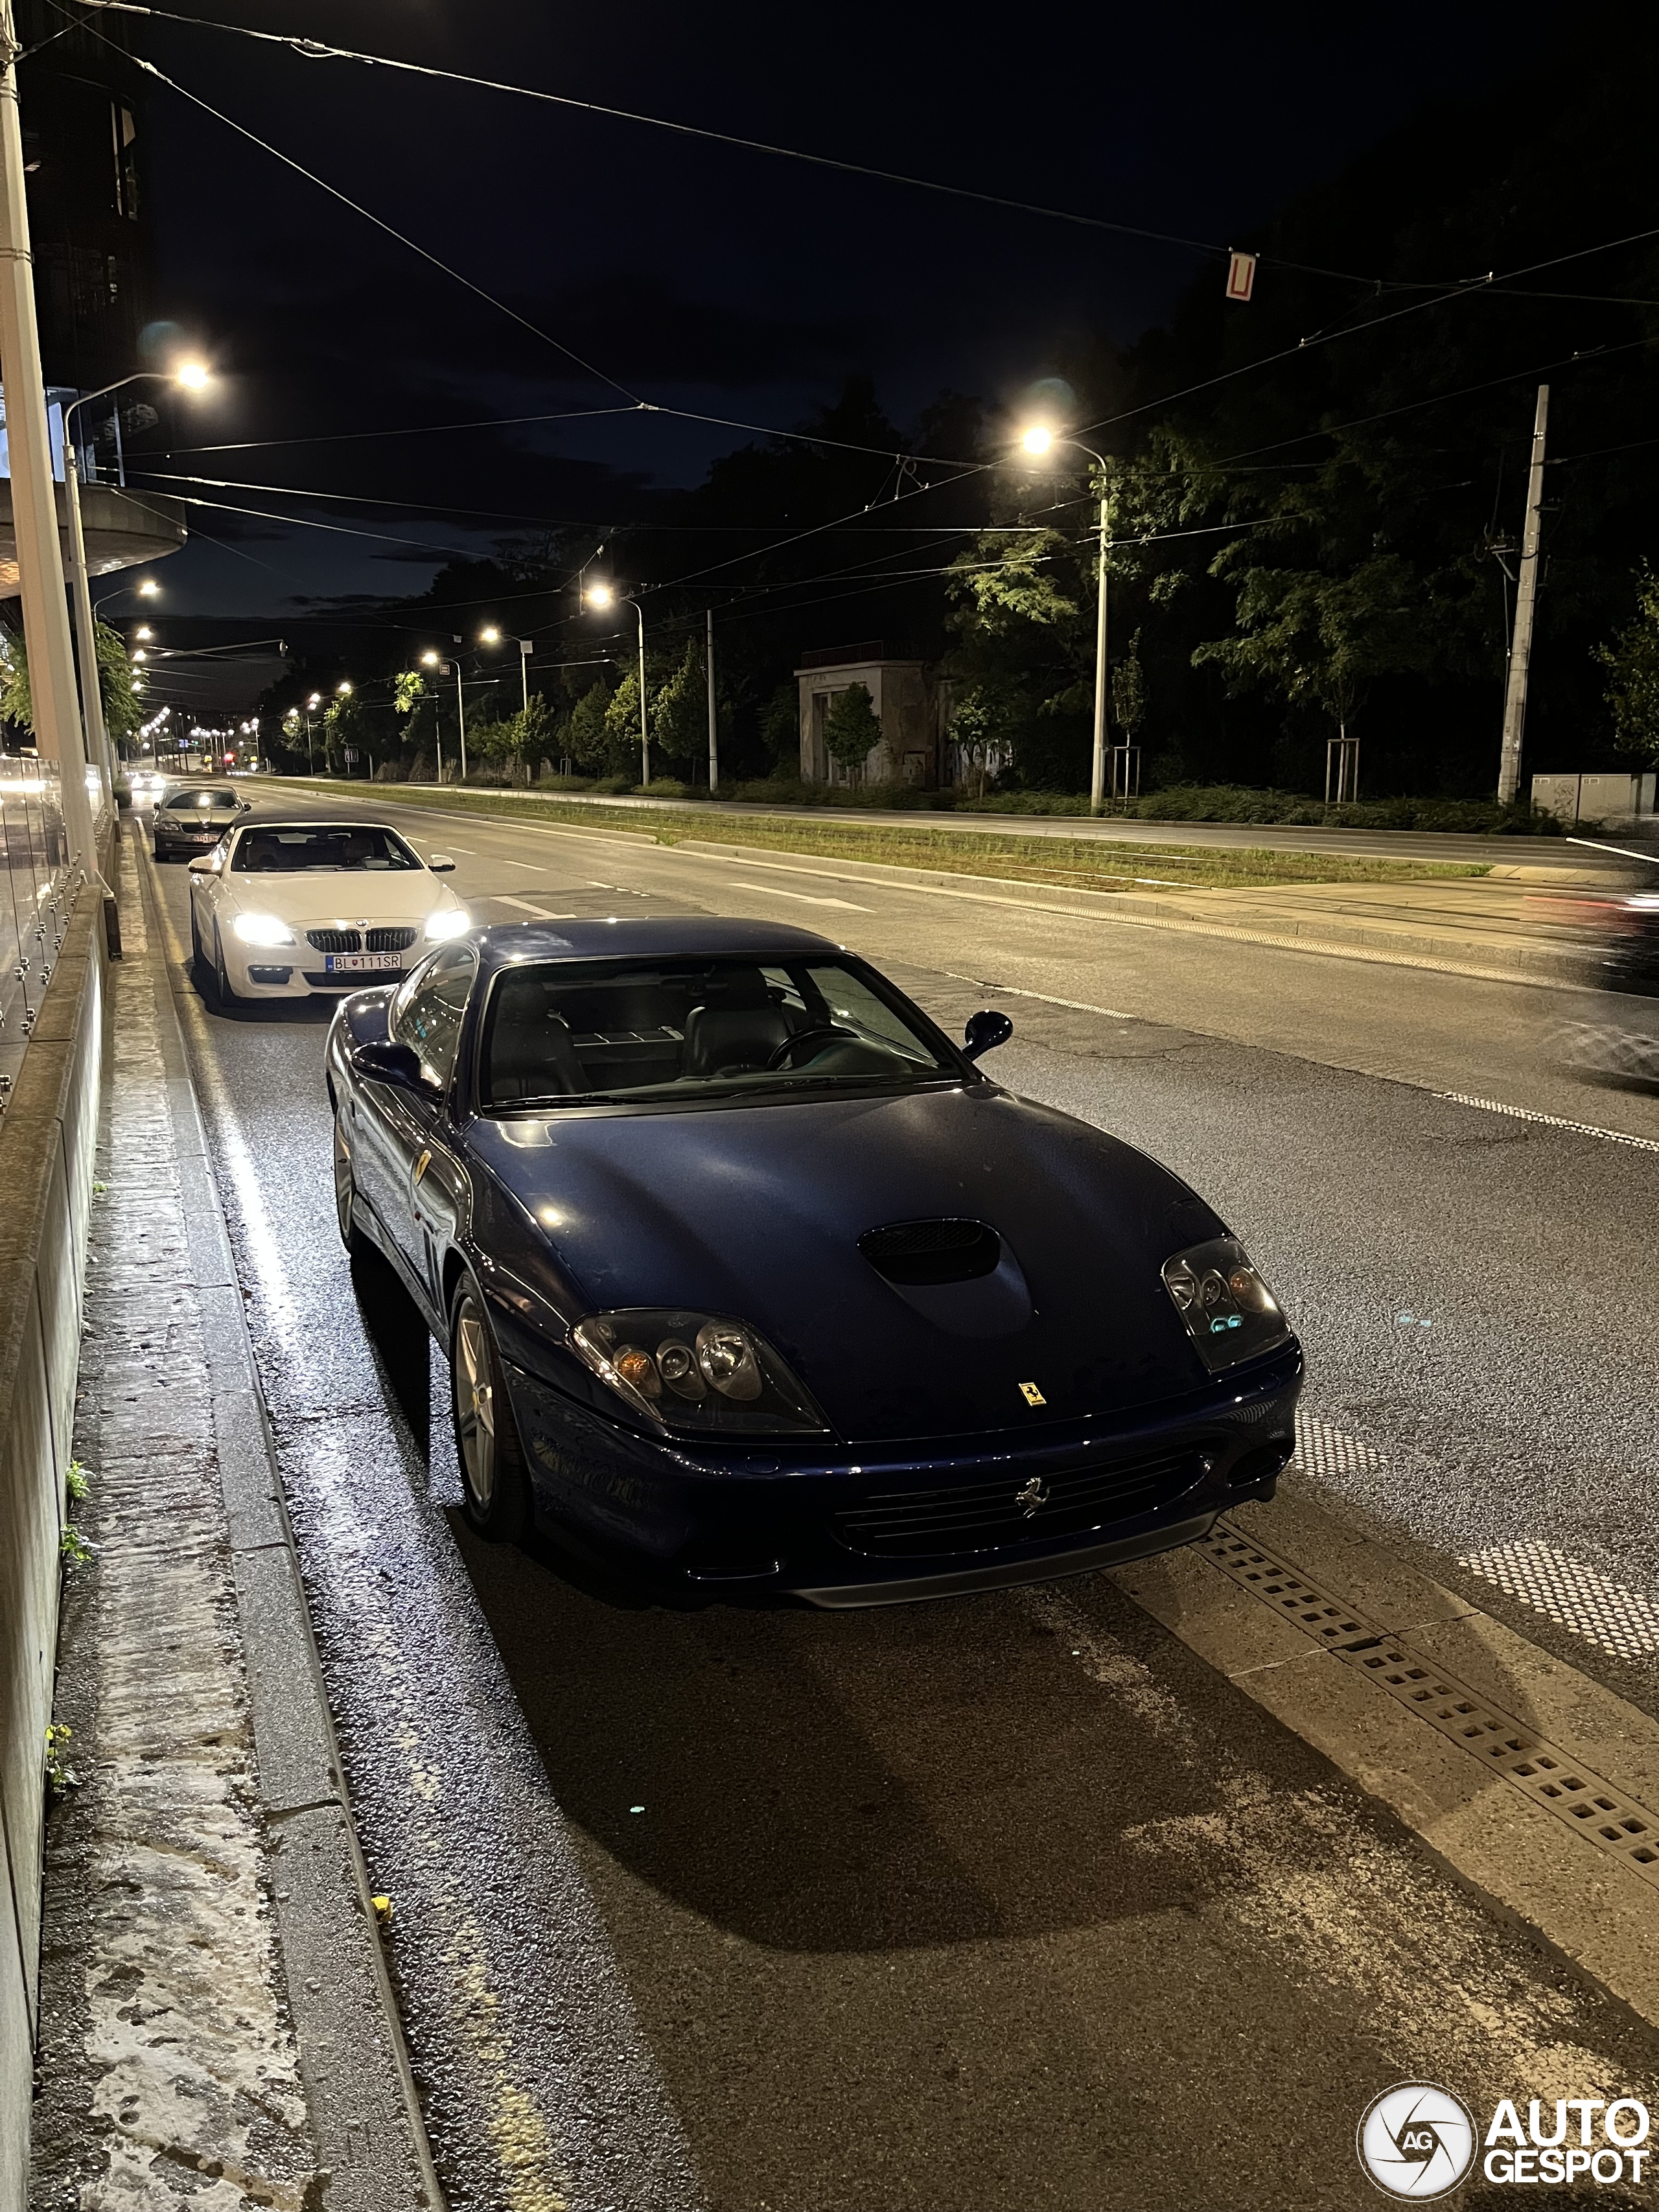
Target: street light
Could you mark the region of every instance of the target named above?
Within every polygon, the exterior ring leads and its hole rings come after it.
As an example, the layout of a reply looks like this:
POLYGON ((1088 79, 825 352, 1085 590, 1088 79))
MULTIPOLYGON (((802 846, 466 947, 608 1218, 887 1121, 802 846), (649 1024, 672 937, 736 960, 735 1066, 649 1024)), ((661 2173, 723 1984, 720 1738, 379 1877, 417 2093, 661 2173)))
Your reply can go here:
POLYGON ((603 611, 613 606, 619 597, 635 608, 638 626, 638 678, 641 755, 641 788, 649 788, 650 776, 643 614, 637 600, 627 595, 617 595, 611 585, 600 581, 588 588, 586 596, 588 604, 603 611))
MULTIPOLYGON (((91 604, 79 489, 79 460, 71 428, 71 417, 81 408, 139 380, 173 381, 192 392, 204 389, 210 380, 208 369, 198 362, 183 362, 169 372, 138 371, 73 401, 64 410, 63 426, 67 520, 68 580, 74 610, 88 760, 95 758, 107 782, 113 778, 113 761, 103 714, 96 650, 95 612, 91 604)), ((148 578, 137 587, 143 596, 155 596, 158 587, 148 578)))
MULTIPOLYGON (((532 641, 523 638, 516 638, 511 641, 518 645, 520 658, 523 708, 527 712, 529 703, 527 664, 533 650, 532 641)), ((479 643, 489 646, 494 646, 503 642, 502 635, 498 626, 490 624, 479 632, 479 643)))
POLYGON ((1097 579, 1097 610, 1091 803, 1091 814, 1103 812, 1106 765, 1108 655, 1108 585, 1107 558, 1109 497, 1106 459, 1075 438, 1060 436, 1048 425, 1034 424, 1024 432, 1019 441, 1025 453, 1035 457, 1045 456, 1058 445, 1069 446, 1089 455, 1102 469, 1097 579))

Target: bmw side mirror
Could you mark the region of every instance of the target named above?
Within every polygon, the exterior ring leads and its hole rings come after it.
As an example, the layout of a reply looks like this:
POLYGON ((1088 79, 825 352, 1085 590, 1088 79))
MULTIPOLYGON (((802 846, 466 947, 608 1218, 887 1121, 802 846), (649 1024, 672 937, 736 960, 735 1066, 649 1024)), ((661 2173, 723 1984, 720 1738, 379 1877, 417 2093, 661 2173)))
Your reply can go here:
POLYGON ((431 872, 453 872, 456 864, 454 859, 447 854, 434 853, 429 855, 427 865, 431 872))
POLYGON ((350 1059, 355 1073, 369 1080, 428 1097, 435 1096, 435 1087, 425 1079, 418 1054, 406 1043, 392 1042, 361 1043, 351 1049, 350 1059))
POLYGON ((199 855, 188 862, 188 872, 193 873, 200 872, 206 873, 216 872, 217 863, 212 854, 199 855))
POLYGON ((1010 1018, 999 1011, 982 1009, 971 1015, 965 1026, 963 1052, 969 1060, 976 1060, 986 1053, 1005 1043, 1012 1034, 1013 1025, 1010 1018))

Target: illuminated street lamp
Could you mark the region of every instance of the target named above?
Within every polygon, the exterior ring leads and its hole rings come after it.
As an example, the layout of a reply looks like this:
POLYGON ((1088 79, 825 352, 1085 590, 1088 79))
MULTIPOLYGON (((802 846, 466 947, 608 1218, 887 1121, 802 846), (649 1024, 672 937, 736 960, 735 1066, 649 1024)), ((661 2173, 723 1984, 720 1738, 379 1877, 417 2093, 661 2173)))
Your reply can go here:
MULTIPOLYGON (((113 775, 113 761, 103 714, 96 651, 95 613, 91 603, 79 489, 79 461, 70 424, 76 410, 139 380, 173 381, 189 392, 201 392, 210 380, 204 365, 187 360, 169 372, 138 371, 73 401, 63 411, 64 476, 68 527, 66 532, 67 576, 74 612, 88 761, 100 769, 107 781, 113 775)), ((154 597, 158 587, 148 578, 137 587, 141 594, 154 597)))
MULTIPOLYGON (((533 650, 532 641, 520 637, 510 641, 517 645, 520 657, 523 708, 527 711, 529 701, 527 671, 527 664, 533 650)), ((502 634, 498 626, 492 624, 484 627, 479 633, 479 643, 492 647, 503 643, 502 634)))
POLYGON ((1108 622, 1107 551, 1109 531, 1108 465, 1104 458, 1074 438, 1059 436, 1047 425, 1033 425, 1024 432, 1019 442, 1025 453, 1037 458, 1049 453, 1056 445, 1066 445, 1087 454, 1099 465, 1103 473, 1099 514, 1099 538, 1097 577, 1097 611, 1091 799, 1091 812, 1097 815, 1104 811, 1107 746, 1108 622))
POLYGON ((649 788, 650 776, 643 614, 637 600, 627 595, 618 595, 608 583, 599 582, 586 589, 586 604, 603 611, 614 606, 619 596, 635 609, 638 625, 638 677, 641 755, 641 788, 649 788))
MULTIPOLYGON (((441 654, 435 650, 428 648, 420 655, 421 667, 429 671, 441 672, 447 667, 441 654)), ((441 787, 444 784, 441 722, 434 708, 434 728, 437 764, 437 780, 441 787)))

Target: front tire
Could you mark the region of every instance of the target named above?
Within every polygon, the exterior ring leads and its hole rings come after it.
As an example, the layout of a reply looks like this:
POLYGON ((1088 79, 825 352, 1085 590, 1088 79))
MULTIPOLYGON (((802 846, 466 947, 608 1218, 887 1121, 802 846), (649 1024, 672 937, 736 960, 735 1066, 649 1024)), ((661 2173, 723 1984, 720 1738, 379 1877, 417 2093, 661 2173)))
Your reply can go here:
POLYGON ((471 1527, 489 1541, 516 1541, 526 1533, 531 1521, 531 1490, 526 1463, 482 1296, 470 1278, 462 1278, 452 1304, 450 1333, 451 1399, 457 1454, 463 1480, 464 1510, 471 1527))
POLYGON ((222 938, 216 924, 214 939, 214 982, 215 994, 221 1010, 228 1010, 240 1003, 238 995, 231 985, 223 954, 222 938))
POLYGON ((337 1224, 343 1247, 354 1264, 368 1257, 374 1249, 370 1241, 355 1220, 355 1172, 349 1147, 345 1139, 340 1116, 337 1112, 333 1130, 333 1168, 337 1224))

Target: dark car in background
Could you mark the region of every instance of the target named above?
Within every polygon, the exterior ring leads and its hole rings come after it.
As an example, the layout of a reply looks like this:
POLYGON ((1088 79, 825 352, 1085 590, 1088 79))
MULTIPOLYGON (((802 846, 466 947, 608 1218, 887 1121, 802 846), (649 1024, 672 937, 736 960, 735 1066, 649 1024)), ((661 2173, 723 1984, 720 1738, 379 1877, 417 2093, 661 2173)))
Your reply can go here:
POLYGON ((251 811, 248 803, 228 785, 186 781, 168 791, 156 806, 152 818, 153 851, 157 860, 191 857, 211 849, 222 836, 251 811))
POLYGON ((535 1519, 576 1548, 606 1554, 681 1594, 779 1593, 836 1607, 1046 1579, 1199 1539, 1229 1503, 1269 1496, 1292 1448, 1301 1352, 1270 1291, 1221 1219, 1170 1170, 1097 1128, 1010 1093, 976 1064, 1012 1028, 1000 1013, 976 1013, 960 1047, 868 965, 816 935, 777 925, 699 917, 532 924, 478 931, 440 949, 401 984, 343 1000, 326 1044, 339 1225, 349 1249, 380 1248, 447 1350, 466 1514, 487 1536, 516 1537, 535 1519))
POLYGON ((1595 988, 1582 996, 1556 1030, 1556 1048, 1572 1071, 1611 1085, 1659 1086, 1659 843, 1632 840, 1620 847, 1581 839, 1590 849, 1621 859, 1628 864, 1623 888, 1579 902, 1599 941, 1591 964, 1595 988))

